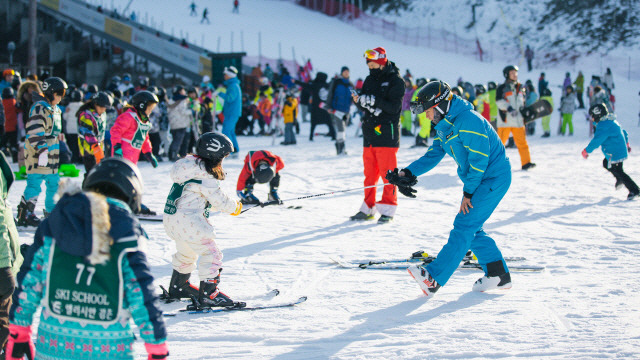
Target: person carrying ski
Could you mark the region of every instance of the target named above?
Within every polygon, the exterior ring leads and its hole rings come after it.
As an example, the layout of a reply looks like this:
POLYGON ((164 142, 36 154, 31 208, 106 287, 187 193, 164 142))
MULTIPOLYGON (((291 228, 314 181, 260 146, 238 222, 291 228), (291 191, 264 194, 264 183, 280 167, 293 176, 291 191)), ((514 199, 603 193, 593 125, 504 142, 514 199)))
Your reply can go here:
POLYGON ((35 359, 93 359, 97 360, 134 359, 132 346, 136 338, 130 325, 131 317, 140 331, 149 359, 166 359, 169 353, 166 341, 167 331, 154 289, 154 281, 143 249, 148 238, 133 214, 139 207, 143 190, 140 175, 135 165, 123 158, 109 158, 94 167, 85 180, 82 189, 74 182, 66 180, 60 184, 60 199, 51 213, 41 224, 27 253, 18 277, 19 285, 14 294, 10 313, 9 338, 5 351, 7 359, 35 359), (33 317, 42 305, 35 345, 32 339, 33 317))
MULTIPOLYGON (((400 143, 400 118, 405 87, 404 81, 401 77, 397 66, 387 58, 386 50, 381 47, 365 51, 364 56, 370 73, 365 80, 360 95, 351 96, 359 110, 364 112, 362 123, 363 142, 364 186, 376 185, 380 177, 386 184, 385 174, 387 170, 397 167, 397 154, 400 143)), ((376 187, 371 187, 364 190, 364 200, 358 213, 350 217, 351 220, 373 220, 376 212, 381 214, 378 223, 387 223, 393 220, 397 206, 397 194, 392 186, 384 186, 381 202, 376 202, 376 187)))
POLYGON ((402 170, 389 170, 386 176, 390 183, 398 186, 398 190, 407 197, 415 197, 413 187, 417 182, 417 177, 431 170, 448 154, 453 158, 458 166, 458 175, 464 184, 462 201, 447 243, 442 249, 435 260, 427 265, 419 265, 409 268, 409 273, 418 283, 426 296, 432 297, 440 287, 446 284, 469 249, 475 254, 485 273, 473 286, 473 291, 482 291, 511 288, 511 280, 508 268, 500 251, 493 240, 483 229, 483 225, 489 218, 509 189, 511 181, 511 168, 502 143, 489 123, 481 115, 474 111, 472 105, 458 96, 452 94, 449 85, 440 81, 432 81, 420 90, 416 101, 412 103, 412 112, 416 114, 425 112, 435 125, 437 136, 425 154, 402 170))
POLYGON ((525 106, 523 85, 518 82, 518 66, 510 65, 503 69, 503 74, 505 78, 505 82, 499 86, 496 91, 496 104, 499 110, 499 118, 497 121, 498 135, 504 145, 506 144, 510 134, 513 134, 513 138, 519 153, 523 170, 528 170, 535 167, 535 163, 531 163, 529 148, 526 138, 524 119, 520 109, 525 106))
POLYGON ((615 114, 609 112, 607 108, 604 104, 597 104, 590 107, 589 114, 596 130, 593 138, 587 146, 582 152, 583 158, 587 159, 589 153, 600 147, 605 157, 603 160, 603 167, 613 175, 616 179, 615 186, 616 190, 624 186, 629 190, 627 199, 631 200, 639 196, 640 190, 638 186, 623 169, 623 161, 627 159, 628 154, 631 150, 627 132, 623 129, 617 121, 615 114))
POLYGON ((200 306, 207 307, 238 305, 232 299, 218 289, 223 256, 216 243, 215 229, 209 218, 210 211, 220 211, 236 216, 241 213, 242 203, 233 199, 221 189, 221 181, 225 179, 225 173, 222 167, 222 162, 233 150, 233 146, 229 138, 222 134, 209 132, 202 135, 196 143, 196 153, 176 161, 173 165, 170 175, 174 183, 169 193, 164 210, 163 219, 164 228, 168 236, 176 242, 176 251, 172 261, 173 271, 168 292, 170 298, 196 298, 200 306), (200 286, 196 287, 189 282, 190 275, 195 270, 198 257, 200 257, 199 269, 200 286))
POLYGON ((106 129, 106 110, 112 106, 113 100, 110 95, 103 92, 98 92, 92 99, 81 106, 78 110, 75 115, 77 119, 79 136, 78 140, 80 151, 85 168, 86 174, 97 164, 104 158, 104 141, 106 129))
POLYGON ((268 197, 268 201, 280 202, 278 191, 280 180, 280 176, 279 172, 284 168, 284 161, 278 156, 266 150, 250 151, 245 158, 243 167, 239 176, 236 189, 238 196, 244 204, 260 204, 260 200, 253 194, 253 188, 256 183, 262 184, 269 183, 270 187, 270 191, 268 197))
POLYGON ((58 77, 51 77, 44 80, 42 84, 43 93, 32 92, 33 101, 25 127, 26 135, 24 150, 27 179, 27 184, 18 207, 18 226, 36 226, 40 225, 40 219, 34 214, 36 202, 41 190, 43 180, 46 184, 45 215, 53 210, 55 203, 54 197, 57 191, 60 178, 58 173, 59 167, 59 142, 62 130, 61 111, 57 106, 64 97, 68 87, 65 81, 58 77))

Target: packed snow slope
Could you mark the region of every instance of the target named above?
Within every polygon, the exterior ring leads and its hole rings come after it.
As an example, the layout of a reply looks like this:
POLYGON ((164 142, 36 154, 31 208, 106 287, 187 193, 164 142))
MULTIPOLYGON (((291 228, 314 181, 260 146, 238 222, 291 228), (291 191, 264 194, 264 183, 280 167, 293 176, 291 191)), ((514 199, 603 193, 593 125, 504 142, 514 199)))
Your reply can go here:
MULTIPOLYGON (((514 273, 512 290, 490 293, 471 293, 472 283, 483 274, 477 271, 459 270, 431 301, 427 301, 407 271, 342 269, 331 263, 330 257, 359 258, 405 257, 420 249, 435 255, 447 240, 463 192, 454 161, 447 157, 431 172, 419 178, 417 199, 401 197, 394 222, 381 226, 374 222, 352 222, 347 219, 358 211, 363 198, 361 190, 300 201, 285 201, 285 205, 302 205, 298 211, 280 206, 253 209, 237 217, 217 213, 210 219, 216 226, 217 241, 225 256, 221 289, 239 301, 277 287, 283 300, 306 295, 310 300, 294 308, 204 315, 181 315, 167 319, 171 357, 178 359, 362 359, 613 358, 639 358, 640 352, 639 258, 638 201, 626 201, 626 190, 614 191, 614 178, 602 168, 602 156, 597 150, 586 161, 579 156, 589 139, 581 110, 574 115, 576 131, 573 137, 556 136, 558 114, 553 114, 553 137, 541 140, 539 132, 529 138, 532 160, 539 165, 530 172, 521 171, 517 149, 507 149, 513 169, 513 181, 508 193, 484 228, 494 238, 505 256, 526 256, 526 264, 546 266, 544 273, 514 273)), ((355 137, 356 126, 348 127, 347 156, 336 156, 332 141, 317 135, 312 143, 308 139, 308 123, 304 123, 296 146, 272 145, 271 137, 240 137, 241 153, 262 149, 273 151, 285 160, 280 190, 283 199, 363 186, 362 139, 355 137)), ((640 133, 637 126, 637 99, 630 95, 638 84, 619 81, 618 113, 621 124, 629 131, 633 150, 624 167, 634 180, 640 181, 640 133)), ((165 234, 162 223, 143 222, 149 235, 148 256, 157 284, 168 285, 175 245, 165 234)), ((172 181, 168 178, 171 164, 164 162, 156 170, 146 163, 139 164, 145 181, 144 203, 161 212, 172 181)), ((410 148, 414 138, 404 137, 398 155, 399 166, 405 166, 423 154, 426 150, 410 148)), ((243 158, 224 160, 228 178, 222 188, 233 195, 243 158)), ((10 191, 10 199, 15 208, 26 184, 18 180, 10 191)), ((257 184, 255 193, 266 200, 268 186, 257 184)), ((142 342, 135 345, 140 359, 146 358, 142 342)), ((31 242, 32 233, 21 232, 23 242, 31 242)), ((162 305, 167 312, 177 309, 179 304, 162 305)))
MULTIPOLYGON (((273 59, 292 59, 294 50, 296 60, 301 64, 310 58, 316 71, 323 71, 332 76, 340 72, 341 66, 346 65, 351 69, 353 79, 364 78, 369 70, 364 65, 363 54, 365 50, 380 46, 385 47, 389 56, 403 71, 408 68, 415 74, 430 77, 441 77, 445 74, 455 74, 454 82, 459 76, 474 82, 501 75, 499 71, 509 62, 520 63, 522 59, 517 47, 510 52, 493 54, 493 70, 485 74, 480 73, 489 70, 484 66, 479 68, 475 59, 421 47, 409 46, 360 30, 336 18, 309 10, 290 1, 258 0, 241 0, 239 14, 232 14, 232 0, 195 0, 199 16, 189 17, 189 1, 154 0, 151 7, 148 1, 132 1, 127 12, 134 11, 139 19, 177 37, 183 37, 214 52, 244 51, 255 60, 260 55, 273 59), (210 24, 200 24, 202 12, 205 7, 209 9, 210 24)), ((558 74, 587 68, 602 74, 607 66, 612 68, 614 75, 628 77, 630 68, 631 78, 640 79, 640 64, 636 60, 639 50, 613 51, 614 56, 606 57, 602 52, 586 57, 580 57, 574 65, 567 65, 568 61, 558 65, 558 74)), ((443 13, 439 16, 423 16, 418 10, 387 18, 403 25, 426 27, 429 22, 434 30, 432 36, 438 36, 435 29, 446 28, 450 31, 463 27, 470 18, 470 10, 465 7, 443 4, 437 10, 443 13)), ((498 44, 513 38, 499 14, 498 3, 490 0, 485 6, 478 8, 478 29, 481 42, 486 45, 487 39, 498 44), (496 20, 495 31, 484 33, 490 25, 484 23, 489 17, 496 20)), ((531 8, 537 9, 544 5, 536 2, 514 6, 504 6, 508 21, 518 20, 518 25, 535 20, 527 18, 531 8)), ((129 4, 129 0, 113 0, 109 3, 99 0, 93 0, 94 5, 102 3, 107 9, 114 5, 120 13, 129 4)), ((561 35, 566 33, 564 28, 558 27, 548 33, 561 35)), ((541 43, 551 41, 543 32, 540 38, 541 43)), ((463 29, 458 34, 464 36, 463 29)))

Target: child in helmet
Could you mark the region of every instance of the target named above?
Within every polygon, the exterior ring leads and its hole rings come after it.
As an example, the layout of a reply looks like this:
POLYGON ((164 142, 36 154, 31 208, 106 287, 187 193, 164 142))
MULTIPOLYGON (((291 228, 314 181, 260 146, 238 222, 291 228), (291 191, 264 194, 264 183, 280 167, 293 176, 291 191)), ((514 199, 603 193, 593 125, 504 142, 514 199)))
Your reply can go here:
POLYGON ((78 109, 75 115, 77 117, 79 138, 78 139, 79 148, 86 171, 85 175, 97 164, 104 158, 104 141, 106 126, 106 110, 112 106, 113 101, 110 95, 103 92, 99 92, 92 98, 78 109))
POLYGON ((237 306, 243 303, 236 303, 218 289, 223 255, 215 243, 215 230, 208 218, 211 210, 225 212, 235 216, 239 215, 242 208, 241 202, 231 199, 221 188, 220 181, 225 180, 225 173, 222 167, 222 162, 234 149, 230 139, 223 134, 210 132, 202 135, 196 143, 196 154, 192 154, 175 162, 171 171, 171 177, 174 183, 168 196, 164 211, 163 220, 165 230, 168 236, 176 242, 176 252, 173 257, 173 271, 168 293, 170 298, 197 298, 201 306, 237 306), (199 288, 189 284, 190 273, 195 270, 198 257, 200 257, 199 275, 200 281, 199 288))
POLYGON ((45 213, 51 212, 55 205, 54 196, 57 192, 59 179, 59 142, 62 128, 61 111, 57 106, 64 97, 67 87, 66 81, 58 77, 50 77, 42 82, 43 94, 33 92, 33 104, 29 113, 29 118, 26 124, 25 157, 26 173, 28 174, 26 187, 18 207, 18 226, 38 226, 41 220, 34 214, 36 202, 41 190, 43 180, 46 184, 45 213))
POLYGON ((629 191, 627 200, 632 200, 640 195, 640 190, 637 184, 623 171, 623 161, 626 160, 631 149, 626 131, 622 129, 616 118, 615 114, 609 113, 608 108, 603 104, 597 104, 590 107, 589 114, 596 130, 593 138, 587 146, 582 152, 583 158, 587 159, 589 154, 599 146, 606 157, 603 160, 603 167, 613 175, 616 179, 615 188, 618 189, 625 185, 629 191))
POLYGON ((152 148, 148 133, 152 126, 149 120, 149 116, 159 101, 156 95, 148 91, 144 90, 136 93, 132 98, 129 106, 125 107, 125 111, 119 116, 110 131, 112 150, 112 156, 120 156, 125 158, 136 164, 141 152, 154 168, 158 166, 158 161, 152 153, 152 148))
POLYGON ((270 189, 268 200, 271 201, 281 202, 277 192, 280 181, 280 177, 279 173, 284 167, 284 162, 280 157, 266 150, 260 150, 258 151, 250 151, 245 158, 243 168, 239 176, 237 184, 237 194, 241 199, 242 203, 247 204, 260 204, 260 200, 253 194, 253 187, 255 183, 269 183, 270 189))
POLYGON ((148 237, 132 213, 140 206, 142 184, 137 167, 125 159, 109 158, 95 166, 84 181, 82 191, 77 184, 68 180, 60 184, 60 200, 47 219, 43 220, 27 253, 18 278, 19 284, 13 295, 13 305, 9 314, 9 340, 5 349, 7 359, 37 358, 46 359, 134 359, 132 348, 135 337, 130 324, 131 318, 139 328, 149 359, 167 359, 168 353, 166 342, 167 332, 154 288, 152 275, 144 253, 141 249, 148 237), (42 308, 35 345, 32 341, 33 317, 41 304, 42 308))

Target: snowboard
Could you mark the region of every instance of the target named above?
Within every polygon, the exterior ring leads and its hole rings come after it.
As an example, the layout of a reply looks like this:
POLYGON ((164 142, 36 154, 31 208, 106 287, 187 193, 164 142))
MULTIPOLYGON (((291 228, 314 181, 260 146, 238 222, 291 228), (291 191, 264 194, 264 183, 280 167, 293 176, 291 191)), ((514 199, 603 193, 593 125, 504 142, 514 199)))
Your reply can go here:
POLYGON ((552 114, 553 108, 550 103, 546 100, 542 99, 537 101, 530 105, 521 109, 521 113, 524 119, 524 123, 526 124, 537 119, 552 114))

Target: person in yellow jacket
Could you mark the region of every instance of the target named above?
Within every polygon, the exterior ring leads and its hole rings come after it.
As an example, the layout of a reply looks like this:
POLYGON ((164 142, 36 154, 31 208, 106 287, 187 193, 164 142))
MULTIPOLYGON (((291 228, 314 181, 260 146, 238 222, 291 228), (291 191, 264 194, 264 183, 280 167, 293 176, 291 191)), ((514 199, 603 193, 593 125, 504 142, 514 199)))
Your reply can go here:
POLYGON ((518 82, 518 66, 509 65, 503 69, 503 74, 505 78, 505 83, 501 84, 496 90, 496 104, 499 110, 499 119, 497 120, 498 134, 503 144, 506 144, 510 134, 513 134, 515 144, 518 149, 521 160, 522 170, 529 170, 537 165, 531 162, 529 149, 527 141, 524 120, 520 110, 525 106, 525 93, 524 86, 518 82))
POLYGON ((497 86, 495 82, 491 81, 488 84, 488 89, 487 93, 489 97, 490 111, 490 122, 495 130, 497 130, 497 122, 498 108, 496 104, 496 92, 497 86))
MULTIPOLYGON (((413 147, 428 147, 428 140, 431 130, 431 119, 427 119, 426 112, 422 112, 416 116, 418 124, 420 125, 420 130, 416 136, 416 143, 413 147)), ((423 78, 419 78, 416 82, 417 89, 414 92, 411 101, 416 101, 417 95, 419 91, 427 82, 427 80, 423 78)))
MULTIPOLYGON (((542 117, 541 124, 542 124, 543 132, 544 132, 542 136, 541 137, 545 138, 550 137, 550 127, 551 115, 547 115, 547 116, 542 117)), ((554 104, 552 96, 552 92, 547 88, 548 89, 544 89, 544 91, 542 94, 541 100, 547 100, 553 108, 554 104)))
POLYGON ((287 92, 285 101, 283 109, 283 114, 285 129, 284 140, 280 145, 292 145, 296 144, 296 140, 294 130, 295 123, 297 120, 298 105, 298 101, 291 92, 287 92))

